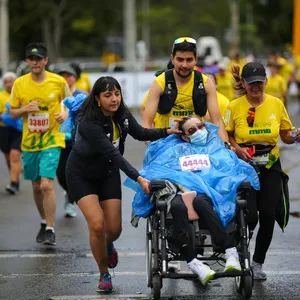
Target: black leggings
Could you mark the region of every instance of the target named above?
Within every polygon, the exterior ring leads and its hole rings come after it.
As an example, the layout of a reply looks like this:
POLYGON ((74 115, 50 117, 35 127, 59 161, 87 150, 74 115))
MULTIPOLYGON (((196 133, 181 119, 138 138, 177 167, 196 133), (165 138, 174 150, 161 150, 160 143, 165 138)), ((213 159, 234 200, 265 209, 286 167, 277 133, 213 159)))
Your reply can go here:
MULTIPOLYGON (((201 194, 196 196, 193 202, 193 206, 198 215, 201 220, 201 224, 202 224, 209 230, 216 245, 223 251, 228 248, 234 247, 236 244, 234 239, 229 238, 227 233, 215 211, 211 199, 205 194, 201 194)), ((187 258, 187 263, 197 256, 196 255, 195 247, 192 243, 190 236, 192 234, 190 226, 188 219, 188 214, 187 209, 182 199, 181 195, 177 194, 174 198, 171 203, 171 212, 174 220, 173 224, 174 232, 174 236, 175 236, 182 241, 182 244, 186 244, 188 246, 182 248, 186 250, 185 254, 187 258)))
MULTIPOLYGON (((66 145, 66 148, 62 149, 61 152, 59 163, 56 173, 58 181, 61 187, 69 194, 66 177, 66 164, 70 153, 72 149, 72 146, 68 145, 66 145)), ((70 203, 74 203, 75 202, 71 200, 69 196, 68 198, 70 203)))
POLYGON ((249 215, 252 216, 249 225, 250 229, 254 229, 259 219, 259 227, 256 239, 255 249, 253 259, 255 262, 263 264, 268 250, 272 240, 275 222, 276 211, 278 207, 281 195, 281 187, 282 179, 280 171, 281 167, 280 160, 278 160, 270 169, 260 168, 259 181, 260 179, 260 190, 251 194, 251 198, 248 202, 249 215), (257 211, 259 212, 259 216, 257 218, 257 211))

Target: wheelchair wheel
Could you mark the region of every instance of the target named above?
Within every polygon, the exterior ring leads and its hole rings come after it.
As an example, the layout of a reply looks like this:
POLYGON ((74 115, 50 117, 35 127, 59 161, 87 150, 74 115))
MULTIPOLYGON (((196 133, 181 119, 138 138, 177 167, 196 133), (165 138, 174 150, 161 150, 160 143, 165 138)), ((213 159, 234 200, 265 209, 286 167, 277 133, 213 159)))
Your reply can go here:
POLYGON ((162 286, 161 278, 159 274, 154 274, 152 279, 152 283, 153 287, 152 289, 153 299, 156 300, 160 299, 161 290, 162 286))
POLYGON ((146 276, 147 286, 150 288, 152 288, 153 267, 153 251, 152 234, 151 221, 150 217, 147 218, 146 229, 146 276))
POLYGON ((250 299, 252 295, 253 281, 253 279, 251 275, 249 274, 250 275, 240 276, 239 276, 235 278, 237 290, 237 292, 243 295, 245 299, 250 299))

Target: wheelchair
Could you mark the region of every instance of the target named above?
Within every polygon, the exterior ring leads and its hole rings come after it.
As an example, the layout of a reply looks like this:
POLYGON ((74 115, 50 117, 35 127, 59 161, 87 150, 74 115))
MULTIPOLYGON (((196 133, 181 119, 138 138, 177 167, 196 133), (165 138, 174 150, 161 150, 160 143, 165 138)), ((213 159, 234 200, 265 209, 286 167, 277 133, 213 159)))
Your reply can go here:
MULTIPOLYGON (((160 299, 161 291, 164 278, 179 279, 198 279, 196 274, 177 272, 173 272, 167 268, 170 261, 185 261, 184 257, 180 252, 180 248, 173 244, 170 227, 173 221, 167 218, 167 204, 165 200, 156 198, 154 207, 152 211, 146 219, 146 277, 148 287, 152 289, 152 295, 154 300, 160 299)), ((250 264, 250 253, 248 249, 249 243, 253 233, 248 229, 246 221, 247 205, 247 200, 251 187, 249 181, 245 181, 238 187, 236 198, 236 211, 235 218, 226 229, 234 232, 237 243, 236 247, 238 251, 241 265, 241 271, 217 272, 212 280, 223 277, 235 277, 236 289, 239 294, 243 295, 245 299, 250 299, 252 295, 252 290, 254 283, 253 276, 250 264)), ((207 243, 208 230, 202 227, 201 222, 192 206, 192 201, 196 195, 196 192, 188 192, 189 194, 182 193, 182 197, 188 210, 188 215, 191 227, 195 233, 193 242, 196 247, 197 253, 203 255, 199 259, 202 261, 212 261, 225 264, 225 258, 218 250, 211 237, 211 243, 207 243), (205 256, 205 249, 213 248, 213 254, 205 256)), ((166 187, 166 180, 151 180, 149 187, 151 193, 166 187)))

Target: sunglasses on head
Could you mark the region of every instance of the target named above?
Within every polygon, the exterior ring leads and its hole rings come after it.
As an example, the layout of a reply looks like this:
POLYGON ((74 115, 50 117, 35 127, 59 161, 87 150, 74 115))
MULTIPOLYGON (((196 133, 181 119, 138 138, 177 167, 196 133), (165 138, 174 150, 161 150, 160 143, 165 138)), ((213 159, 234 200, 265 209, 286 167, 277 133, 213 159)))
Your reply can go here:
POLYGON ((187 128, 187 133, 190 135, 194 134, 197 130, 203 130, 201 129, 205 128, 205 124, 202 122, 198 123, 197 124, 192 126, 188 129, 187 128))
POLYGON ((185 42, 185 41, 189 43, 196 44, 196 40, 192 38, 188 37, 183 37, 179 38, 174 41, 174 45, 179 44, 185 42))
POLYGON ((256 108, 252 107, 248 109, 248 113, 247 122, 249 127, 253 127, 255 118, 255 109, 256 108))

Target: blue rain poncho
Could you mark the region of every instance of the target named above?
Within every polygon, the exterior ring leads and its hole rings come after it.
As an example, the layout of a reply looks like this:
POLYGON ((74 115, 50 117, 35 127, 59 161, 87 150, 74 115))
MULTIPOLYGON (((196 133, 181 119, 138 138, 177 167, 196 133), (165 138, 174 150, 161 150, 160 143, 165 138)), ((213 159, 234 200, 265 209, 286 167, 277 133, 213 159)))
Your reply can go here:
MULTIPOLYGON (((258 175, 253 167, 244 161, 239 159, 235 153, 224 146, 224 144, 217 134, 219 127, 210 123, 206 123, 206 127, 209 133, 206 145, 204 146, 194 145, 183 141, 175 135, 150 143, 146 149, 144 157, 144 166, 139 175, 149 180, 158 179, 164 179, 178 184, 183 187, 183 191, 196 191, 197 194, 204 193, 212 199, 215 209, 224 227, 233 219, 236 207, 236 194, 238 186, 247 179, 256 190, 260 188, 258 175), (203 168, 197 171, 182 171, 182 166, 179 159, 194 154, 201 154, 208 155, 210 164, 210 168, 203 168)), ((140 217, 146 217, 154 206, 150 201, 150 196, 144 193, 140 185, 128 178, 124 182, 125 186, 133 188, 136 192, 133 202, 133 215, 140 217)))
POLYGON ((2 116, 2 121, 5 126, 7 126, 12 127, 21 132, 22 132, 23 128, 23 119, 21 118, 16 119, 12 119, 10 115, 10 104, 11 103, 7 102, 6 103, 7 112, 3 113, 2 116))
POLYGON ((66 133, 65 134, 66 140, 71 140, 72 136, 72 132, 75 127, 75 119, 77 112, 81 105, 87 97, 88 96, 84 93, 80 93, 82 94, 78 94, 75 98, 74 96, 70 96, 66 97, 63 101, 63 103, 69 110, 69 114, 67 119, 61 124, 60 128, 60 132, 66 133))

